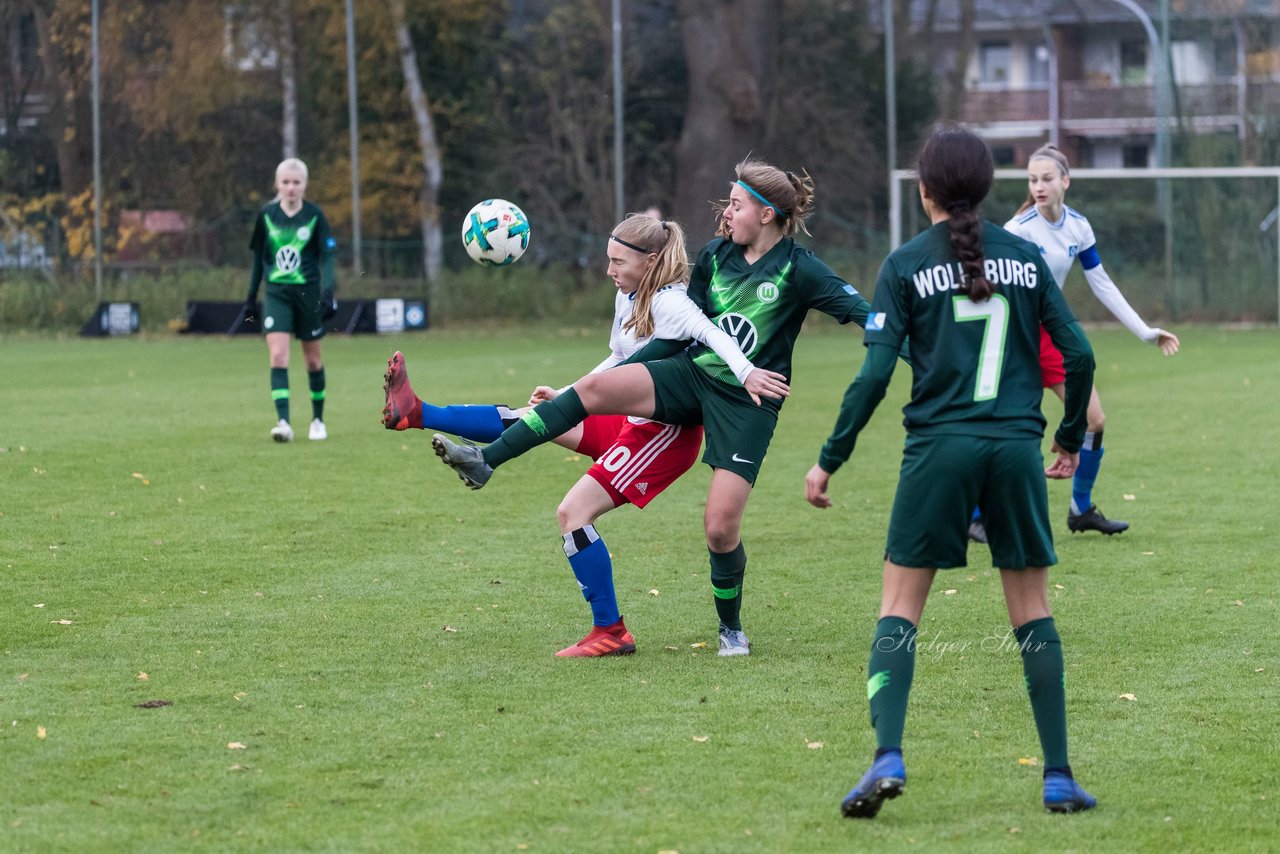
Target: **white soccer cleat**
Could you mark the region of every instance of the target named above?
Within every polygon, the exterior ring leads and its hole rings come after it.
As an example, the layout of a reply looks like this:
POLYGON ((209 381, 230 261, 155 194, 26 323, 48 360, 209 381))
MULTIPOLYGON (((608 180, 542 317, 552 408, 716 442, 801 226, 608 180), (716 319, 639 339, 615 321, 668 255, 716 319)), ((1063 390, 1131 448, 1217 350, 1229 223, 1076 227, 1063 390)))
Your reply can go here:
POLYGON ((750 643, 742 630, 732 630, 721 624, 719 628, 719 643, 718 656, 725 657, 750 655, 750 643))
POLYGON ((325 424, 318 417, 312 420, 309 429, 309 439, 313 441, 321 441, 327 439, 327 430, 325 424))
POLYGON ((294 437, 294 433, 288 421, 281 419, 270 431, 271 438, 278 443, 284 443, 291 442, 294 437))

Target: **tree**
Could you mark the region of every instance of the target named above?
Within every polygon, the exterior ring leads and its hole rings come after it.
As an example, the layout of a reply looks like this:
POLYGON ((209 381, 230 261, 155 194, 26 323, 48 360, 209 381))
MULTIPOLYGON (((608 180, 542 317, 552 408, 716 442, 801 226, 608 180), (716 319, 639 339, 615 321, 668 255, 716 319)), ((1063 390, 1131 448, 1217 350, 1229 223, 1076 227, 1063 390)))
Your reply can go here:
POLYGON ((694 235, 706 231, 711 221, 708 201, 725 197, 735 164, 754 150, 758 155, 766 124, 766 109, 772 94, 771 84, 776 65, 781 0, 679 0, 679 15, 688 73, 688 103, 678 148, 674 213, 694 235))

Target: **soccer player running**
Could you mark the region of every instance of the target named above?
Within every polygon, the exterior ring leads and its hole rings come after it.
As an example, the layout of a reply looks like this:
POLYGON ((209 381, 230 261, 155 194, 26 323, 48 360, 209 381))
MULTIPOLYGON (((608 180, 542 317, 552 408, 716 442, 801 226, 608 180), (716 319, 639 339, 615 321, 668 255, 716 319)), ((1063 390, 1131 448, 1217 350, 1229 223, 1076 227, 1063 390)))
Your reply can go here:
MULTIPOLYGON (((1070 168, 1066 155, 1050 144, 1034 151, 1028 165, 1029 196, 1005 228, 1038 245, 1059 287, 1063 287, 1072 264, 1078 259, 1092 292, 1122 324, 1142 340, 1156 344, 1167 357, 1177 353, 1181 343, 1176 335, 1159 328, 1149 327, 1133 309, 1102 266, 1093 230, 1085 216, 1063 203, 1070 181, 1070 168)), ((1107 518, 1099 511, 1091 496, 1103 456, 1103 435, 1105 416, 1096 387, 1091 390, 1088 411, 1088 425, 1073 483, 1067 526, 1072 533, 1093 530, 1109 535, 1127 531, 1129 523, 1107 518)), ((1043 384, 1063 400, 1065 392, 1062 356, 1042 331, 1040 357, 1043 384)))
POLYGON ((933 226, 892 253, 882 265, 866 330, 867 356, 860 373, 846 393, 832 434, 805 480, 806 500, 820 508, 829 507, 828 480, 851 455, 857 436, 886 392, 904 336, 911 336, 912 396, 904 411, 907 436, 885 553, 881 609, 872 644, 867 689, 877 748, 871 769, 841 802, 844 816, 874 818, 885 799, 898 797, 906 783, 902 738, 914 666, 916 632, 936 569, 965 566, 969 512, 978 503, 985 509, 994 566, 998 567, 1045 760, 1043 800, 1049 810, 1065 813, 1093 807, 1097 802, 1074 781, 1068 761, 1062 646, 1049 608, 1046 568, 1055 563, 1045 477, 1068 478, 1077 466, 1093 369, 1092 351, 1036 247, 979 217, 978 208, 991 187, 994 171, 990 150, 982 139, 965 129, 940 128, 927 139, 917 162, 921 202, 933 226), (1054 439, 1055 463, 1043 471, 1039 331, 1043 326, 1063 356, 1066 367, 1065 413, 1054 439))
MULTIPOLYGON (((748 655, 751 648, 741 624, 742 589, 747 560, 740 531, 745 507, 769 445, 782 403, 780 389, 742 384, 722 357, 698 344, 687 350, 677 343, 678 352, 666 358, 624 365, 584 378, 554 400, 540 404, 484 449, 458 445, 439 435, 432 440, 438 454, 472 489, 484 486, 498 466, 574 427, 590 414, 623 414, 683 425, 704 424, 706 441, 703 461, 713 468, 704 516, 713 597, 719 620, 719 655, 748 655)), ((809 308, 816 308, 844 323, 864 321, 870 304, 812 253, 796 244, 792 236, 803 229, 814 198, 813 181, 756 160, 739 163, 728 201, 723 202, 719 235, 701 250, 691 275, 689 295, 718 326, 736 338, 745 354, 758 366, 789 383, 793 346, 809 308)))
POLYGON ((306 164, 295 158, 287 158, 277 166, 275 185, 278 197, 263 208, 257 216, 250 246, 253 253, 253 266, 243 314, 247 318, 257 314, 256 299, 264 274, 267 284, 261 327, 265 333, 269 354, 271 391, 278 421, 269 433, 276 442, 291 442, 295 435, 290 423, 290 396, 288 373, 291 334, 299 339, 307 369, 313 416, 309 430, 310 440, 326 440, 327 431, 323 418, 326 389, 321 343, 326 331, 325 322, 337 312, 334 291, 334 251, 336 244, 325 215, 317 205, 304 200, 308 176, 306 164))
MULTIPOLYGON (((610 555, 594 524, 601 515, 627 503, 643 508, 695 464, 704 433, 701 427, 675 425, 621 415, 593 415, 552 439, 555 443, 592 458, 595 462, 565 496, 557 511, 566 556, 592 613, 593 627, 583 639, 555 654, 561 657, 594 657, 634 653, 637 646, 618 609, 610 555)), ((711 322, 686 294, 689 266, 682 227, 646 214, 635 214, 614 228, 607 246, 608 272, 617 289, 609 355, 590 372, 596 374, 619 365, 653 338, 698 340, 720 357, 744 386, 785 396, 789 391, 780 374, 755 369, 733 338, 711 322)), ((386 398, 382 421, 388 429, 439 429, 475 441, 491 442, 529 409, 514 410, 502 405, 463 405, 435 406, 422 402, 411 389, 402 354, 396 352, 389 362, 384 384, 386 398)), ((541 385, 534 390, 530 405, 557 398, 564 391, 541 385)))

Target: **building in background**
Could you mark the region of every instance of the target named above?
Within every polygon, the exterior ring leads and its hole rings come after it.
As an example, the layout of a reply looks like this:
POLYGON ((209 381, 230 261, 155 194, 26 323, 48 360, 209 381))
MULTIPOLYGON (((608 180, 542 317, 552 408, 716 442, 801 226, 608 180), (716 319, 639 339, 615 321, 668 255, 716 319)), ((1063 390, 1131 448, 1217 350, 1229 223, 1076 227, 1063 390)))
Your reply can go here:
MULTIPOLYGON (((950 84, 956 96, 940 99, 944 119, 960 121, 986 136, 1001 165, 1022 164, 1033 149, 1052 139, 1080 166, 1111 168, 1156 166, 1159 64, 1165 61, 1138 15, 1118 0, 912 0, 905 52, 932 65, 944 92, 950 84)), ((1195 135, 1218 134, 1236 139, 1247 162, 1255 136, 1280 133, 1280 4, 1274 0, 1169 0, 1169 58, 1173 84, 1170 108, 1172 128, 1195 135)), ((1161 32, 1160 0, 1133 0, 1148 16, 1158 38, 1161 32)), ((883 3, 870 3, 873 26, 883 32, 883 3)))

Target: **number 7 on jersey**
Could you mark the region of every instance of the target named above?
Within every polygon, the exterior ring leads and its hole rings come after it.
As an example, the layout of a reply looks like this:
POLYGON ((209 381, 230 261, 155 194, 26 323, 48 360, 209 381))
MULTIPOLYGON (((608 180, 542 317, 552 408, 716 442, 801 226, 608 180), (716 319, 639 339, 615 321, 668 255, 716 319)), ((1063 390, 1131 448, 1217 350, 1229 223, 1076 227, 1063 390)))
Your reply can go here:
POLYGON ((954 317, 957 322, 982 321, 985 325, 979 356, 974 395, 975 402, 996 398, 1001 376, 1009 310, 1006 298, 998 293, 981 302, 974 302, 966 296, 957 296, 953 298, 954 317))

